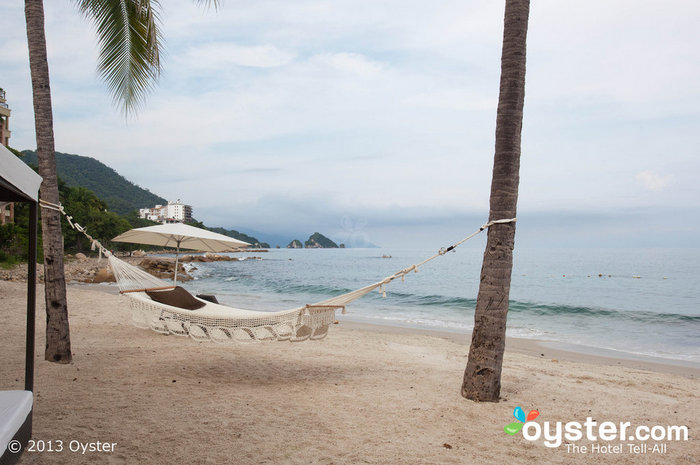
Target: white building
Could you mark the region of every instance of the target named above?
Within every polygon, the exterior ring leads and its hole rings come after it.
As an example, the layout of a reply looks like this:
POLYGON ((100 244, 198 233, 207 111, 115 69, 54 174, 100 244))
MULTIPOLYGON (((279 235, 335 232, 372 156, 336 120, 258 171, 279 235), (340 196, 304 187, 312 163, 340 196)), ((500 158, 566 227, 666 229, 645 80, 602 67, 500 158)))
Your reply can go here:
POLYGON ((192 220, 192 206, 184 204, 178 199, 177 201, 169 201, 167 205, 157 205, 151 208, 144 208, 139 210, 139 217, 163 223, 170 223, 187 222, 192 220))
MULTIPOLYGON (((6 102, 6 92, 0 87, 0 145, 9 146, 9 140, 11 132, 9 129, 9 120, 11 111, 6 102)), ((0 225, 8 224, 14 222, 14 203, 2 203, 0 206, 0 225)))
POLYGON ((159 214, 161 205, 157 205, 152 208, 143 208, 139 210, 139 217, 145 219, 153 221, 159 221, 159 214))

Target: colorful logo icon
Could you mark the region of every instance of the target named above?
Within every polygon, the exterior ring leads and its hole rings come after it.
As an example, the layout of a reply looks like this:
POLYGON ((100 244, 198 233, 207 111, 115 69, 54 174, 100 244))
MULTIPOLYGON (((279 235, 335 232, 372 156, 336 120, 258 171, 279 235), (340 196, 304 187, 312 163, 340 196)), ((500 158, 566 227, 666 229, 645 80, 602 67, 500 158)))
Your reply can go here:
POLYGON ((519 405, 514 409, 513 415, 518 421, 509 424, 504 427, 504 431, 510 435, 514 435, 522 429, 525 422, 533 421, 535 419, 539 416, 539 410, 531 410, 526 416, 524 411, 519 405))

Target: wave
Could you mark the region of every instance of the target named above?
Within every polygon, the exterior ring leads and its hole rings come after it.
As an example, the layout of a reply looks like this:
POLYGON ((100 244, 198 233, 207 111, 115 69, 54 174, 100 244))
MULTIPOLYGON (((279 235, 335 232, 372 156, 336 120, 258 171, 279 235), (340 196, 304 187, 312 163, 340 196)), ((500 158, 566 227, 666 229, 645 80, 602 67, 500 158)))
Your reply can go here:
MULTIPOLYGON (((631 311, 604 308, 555 304, 548 304, 510 300, 509 312, 523 316, 553 317, 574 318, 579 317, 634 321, 642 323, 682 322, 688 324, 700 324, 700 315, 693 315, 647 311, 643 310, 631 311)), ((437 307, 473 311, 476 305, 476 299, 464 297, 433 294, 426 295, 392 291, 390 287, 387 291, 387 299, 383 299, 379 292, 369 294, 364 299, 384 302, 393 305, 408 307, 437 307)), ((306 284, 288 281, 265 282, 265 291, 277 294, 301 294, 319 296, 319 300, 354 291, 351 288, 321 284, 306 284)))
POLYGON ((339 295, 353 291, 354 289, 335 287, 319 284, 312 284, 284 283, 277 282, 270 290, 277 294, 284 294, 288 293, 297 294, 308 294, 324 296, 330 296, 339 295))
MULTIPOLYGON (((393 292, 390 287, 387 291, 387 299, 383 299, 382 294, 378 291, 369 294, 362 299, 368 300, 379 300, 394 304, 417 307, 416 306, 446 307, 463 309, 466 308, 474 308, 476 303, 475 299, 437 295, 424 295, 400 292, 393 292)), ((323 298, 327 298, 351 292, 357 289, 341 287, 337 287, 319 284, 311 284, 289 283, 277 282, 267 290, 279 294, 306 294, 317 295, 323 298)))
POLYGON ((538 316, 581 317, 606 318, 607 319, 635 321, 647 323, 679 321, 687 323, 700 323, 700 315, 690 315, 673 313, 655 312, 642 310, 634 311, 628 311, 591 307, 544 304, 526 302, 510 301, 510 312, 534 314, 538 316))

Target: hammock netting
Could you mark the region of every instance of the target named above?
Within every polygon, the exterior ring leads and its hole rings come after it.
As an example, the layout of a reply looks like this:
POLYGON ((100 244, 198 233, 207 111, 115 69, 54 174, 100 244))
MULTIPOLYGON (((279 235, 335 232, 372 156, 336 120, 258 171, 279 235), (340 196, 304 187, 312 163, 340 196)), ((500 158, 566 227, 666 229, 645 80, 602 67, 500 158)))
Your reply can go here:
POLYGON ((336 309, 344 310, 346 305, 388 282, 396 278, 387 279, 363 288, 317 303, 287 310, 274 312, 245 310, 197 299, 206 305, 196 310, 188 310, 157 302, 147 295, 146 290, 173 288, 173 285, 151 275, 145 271, 118 258, 107 251, 102 251, 108 255, 109 262, 121 292, 128 299, 132 314, 132 321, 135 326, 150 329, 158 333, 188 336, 197 341, 211 341, 220 343, 266 341, 288 341, 295 342, 322 339, 327 335, 329 325, 336 321, 336 309))

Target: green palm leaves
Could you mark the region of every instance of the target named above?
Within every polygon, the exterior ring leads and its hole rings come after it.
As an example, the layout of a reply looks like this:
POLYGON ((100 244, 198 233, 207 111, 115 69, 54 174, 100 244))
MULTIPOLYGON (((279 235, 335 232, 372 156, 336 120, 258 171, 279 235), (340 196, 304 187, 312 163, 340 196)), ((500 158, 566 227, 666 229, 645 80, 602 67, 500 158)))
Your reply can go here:
POLYGON ((95 25, 99 44, 99 56, 98 71, 102 79, 106 82, 115 102, 127 115, 136 111, 145 101, 147 95, 157 82, 161 70, 160 61, 160 51, 162 43, 159 27, 160 23, 159 16, 160 3, 156 0, 74 0, 82 14, 95 25))
MULTIPOLYGON (((136 112, 145 102, 147 95, 157 83, 161 71, 160 54, 162 47, 162 39, 160 31, 160 2, 156 0, 73 0, 83 16, 94 24, 98 36, 99 50, 98 72, 107 85, 115 103, 127 116, 136 112)), ((220 6, 220 0, 193 0, 195 4, 216 9, 220 6)))

